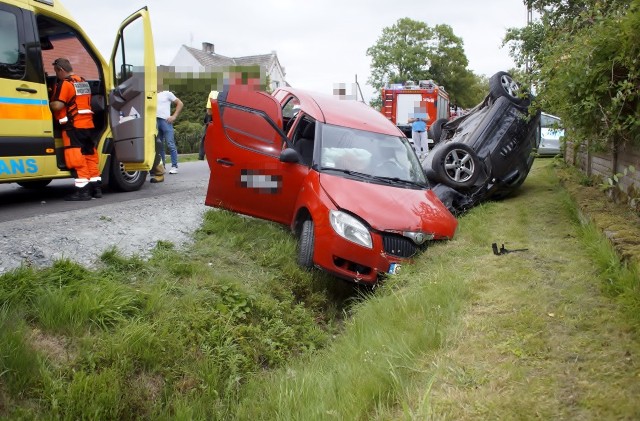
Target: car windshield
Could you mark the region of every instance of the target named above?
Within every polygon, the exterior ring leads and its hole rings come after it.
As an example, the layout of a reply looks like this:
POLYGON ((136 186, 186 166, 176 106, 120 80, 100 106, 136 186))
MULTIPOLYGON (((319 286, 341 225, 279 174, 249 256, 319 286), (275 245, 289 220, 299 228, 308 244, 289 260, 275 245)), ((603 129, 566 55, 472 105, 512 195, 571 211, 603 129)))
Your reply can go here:
POLYGON ((561 128, 561 120, 560 118, 545 114, 541 114, 541 127, 544 128, 561 128))
POLYGON ((542 130, 542 134, 543 138, 553 138, 557 139, 560 137, 564 136, 564 130, 562 126, 562 122, 560 118, 552 116, 546 114, 542 114, 540 122, 542 130))
POLYGON ((407 139, 400 136, 392 136, 333 125, 321 124, 320 146, 320 166, 322 171, 333 171, 390 182, 405 182, 422 186, 426 186, 426 178, 419 161, 407 139))

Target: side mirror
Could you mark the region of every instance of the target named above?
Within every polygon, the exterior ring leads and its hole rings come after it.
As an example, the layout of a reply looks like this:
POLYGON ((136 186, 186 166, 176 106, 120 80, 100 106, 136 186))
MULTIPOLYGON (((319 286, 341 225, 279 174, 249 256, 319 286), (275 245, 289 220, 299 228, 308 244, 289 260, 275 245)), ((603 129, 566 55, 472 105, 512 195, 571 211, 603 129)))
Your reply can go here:
POLYGON ((285 148, 281 153, 279 158, 281 162, 288 163, 297 163, 300 161, 300 157, 297 151, 292 148, 285 148))
POLYGON ((50 40, 51 39, 47 36, 43 37, 40 37, 40 42, 41 50, 51 50, 54 48, 50 40))

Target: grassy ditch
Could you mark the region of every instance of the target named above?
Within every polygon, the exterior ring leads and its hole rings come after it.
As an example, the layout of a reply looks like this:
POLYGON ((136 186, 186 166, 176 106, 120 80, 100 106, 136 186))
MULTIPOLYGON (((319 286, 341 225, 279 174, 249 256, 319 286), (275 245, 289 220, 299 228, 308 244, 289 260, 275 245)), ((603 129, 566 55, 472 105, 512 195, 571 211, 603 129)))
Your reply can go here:
MULTIPOLYGON (((406 397, 393 408, 385 409, 380 418, 439 419, 637 419, 640 415, 640 403, 636 397, 640 391, 640 344, 638 333, 640 326, 640 298, 637 266, 630 262, 622 263, 609 242, 595 226, 581 224, 574 199, 559 185, 554 160, 538 160, 531 175, 517 196, 505 201, 482 206, 463 218, 458 243, 470 254, 465 278, 470 298, 457 320, 448 331, 442 348, 432 355, 424 354, 420 368, 425 371, 406 392, 406 397), (527 251, 495 256, 487 251, 491 241, 504 242, 508 249, 527 248, 527 251)), ((590 202, 606 200, 601 194, 590 196, 590 202)), ((437 261, 441 258, 436 252, 429 257, 437 261)), ((636 222, 629 219, 630 227, 636 222)))
POLYGON ((151 259, 123 258, 115 250, 102 255, 103 268, 93 272, 68 261, 59 261, 50 268, 42 270, 23 268, 0 277, 0 418, 49 419, 88 419, 227 418, 247 378, 255 373, 281 366, 298 355, 306 355, 326 346, 337 331, 351 302, 360 298, 351 286, 319 274, 302 271, 295 264, 295 241, 285 230, 275 225, 223 212, 210 211, 206 216, 195 245, 186 253, 177 252, 170 243, 158 243, 151 259))
POLYGON ((301 271, 295 264, 295 240, 279 226, 223 212, 208 211, 193 248, 180 253, 167 243, 159 243, 151 259, 124 258, 114 251, 103 254, 103 268, 92 272, 64 260, 45 270, 21 269, 0 277, 0 418, 19 419, 307 419, 631 419, 639 416, 640 366, 638 280, 634 266, 621 264, 596 228, 579 224, 576 207, 557 180, 552 160, 539 160, 517 196, 501 202, 481 205, 460 218, 459 232, 453 241, 435 244, 412 265, 371 293, 318 273, 301 271), (525 250, 495 256, 490 245, 495 242, 509 250, 525 250))
POLYGON ((251 379, 238 409, 239 419, 346 419, 377 420, 470 419, 635 419, 640 412, 640 402, 635 398, 640 390, 640 343, 638 339, 638 280, 636 268, 617 261, 610 245, 593 226, 580 224, 574 202, 559 185, 552 160, 539 160, 519 194, 505 201, 479 206, 463 217, 456 240, 432 247, 417 263, 390 282, 377 295, 358 305, 340 338, 319 354, 251 379), (493 241, 509 250, 522 250, 500 255, 492 254, 493 241))

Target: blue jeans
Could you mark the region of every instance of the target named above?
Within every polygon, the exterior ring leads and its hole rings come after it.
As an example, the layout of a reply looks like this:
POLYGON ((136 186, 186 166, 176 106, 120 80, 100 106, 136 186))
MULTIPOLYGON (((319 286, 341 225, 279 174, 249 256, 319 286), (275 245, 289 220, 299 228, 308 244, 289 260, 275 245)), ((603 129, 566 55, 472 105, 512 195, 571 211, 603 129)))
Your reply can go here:
POLYGON ((178 167, 178 154, 175 142, 174 133, 174 129, 172 124, 161 118, 157 118, 158 139, 160 140, 161 148, 161 153, 163 165, 165 162, 165 157, 164 142, 165 140, 169 149, 172 167, 178 167))

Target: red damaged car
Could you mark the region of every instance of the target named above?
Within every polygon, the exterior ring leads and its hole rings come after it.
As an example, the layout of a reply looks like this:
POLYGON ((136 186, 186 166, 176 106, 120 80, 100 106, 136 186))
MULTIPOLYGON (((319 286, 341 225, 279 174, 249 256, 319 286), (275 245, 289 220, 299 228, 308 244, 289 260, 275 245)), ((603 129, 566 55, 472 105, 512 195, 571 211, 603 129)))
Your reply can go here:
POLYGON ((289 88, 279 89, 272 94, 254 91, 244 86, 230 86, 212 102, 213 119, 206 132, 205 151, 211 172, 205 204, 288 225, 298 237, 298 263, 304 267, 318 267, 340 278, 373 284, 385 273, 395 273, 400 263, 412 257, 431 240, 452 239, 457 227, 457 220, 430 189, 423 170, 411 146, 401 132, 381 114, 363 103, 289 88))

